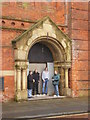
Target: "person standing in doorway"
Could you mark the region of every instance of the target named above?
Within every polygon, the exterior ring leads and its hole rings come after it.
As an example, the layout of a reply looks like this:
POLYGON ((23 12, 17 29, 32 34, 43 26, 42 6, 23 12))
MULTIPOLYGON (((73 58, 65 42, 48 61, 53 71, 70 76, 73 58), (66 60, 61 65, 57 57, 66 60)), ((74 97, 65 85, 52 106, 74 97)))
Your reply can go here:
POLYGON ((54 97, 55 96, 59 97, 59 91, 58 87, 60 78, 60 76, 57 72, 56 69, 53 77, 52 80, 53 87, 54 86, 55 93, 54 97))
POLYGON ((29 71, 29 74, 27 78, 27 82, 28 92, 28 98, 31 98, 32 96, 33 83, 34 82, 35 82, 33 78, 32 71, 29 71))
POLYGON ((47 95, 48 90, 48 86, 49 76, 49 72, 47 66, 44 71, 42 73, 43 86, 42 90, 42 94, 46 94, 47 95), (46 85, 46 89, 45 87, 46 85))
POLYGON ((39 78, 39 74, 36 68, 35 71, 33 73, 33 78, 35 81, 33 84, 33 95, 35 95, 35 91, 36 91, 36 95, 40 94, 38 92, 38 88, 39 78))

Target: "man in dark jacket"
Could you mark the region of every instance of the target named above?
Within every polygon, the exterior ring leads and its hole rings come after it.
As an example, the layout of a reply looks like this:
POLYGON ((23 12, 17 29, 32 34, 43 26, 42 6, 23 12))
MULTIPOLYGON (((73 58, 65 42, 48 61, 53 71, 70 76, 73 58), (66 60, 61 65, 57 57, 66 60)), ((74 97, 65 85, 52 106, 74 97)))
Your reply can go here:
POLYGON ((40 94, 38 92, 38 88, 39 78, 39 74, 36 68, 35 71, 33 73, 33 78, 35 81, 33 84, 33 95, 35 95, 35 91, 36 91, 36 95, 40 94))
POLYGON ((27 78, 27 84, 28 94, 28 98, 31 98, 32 96, 33 83, 34 82, 33 78, 32 71, 29 71, 29 74, 27 78))

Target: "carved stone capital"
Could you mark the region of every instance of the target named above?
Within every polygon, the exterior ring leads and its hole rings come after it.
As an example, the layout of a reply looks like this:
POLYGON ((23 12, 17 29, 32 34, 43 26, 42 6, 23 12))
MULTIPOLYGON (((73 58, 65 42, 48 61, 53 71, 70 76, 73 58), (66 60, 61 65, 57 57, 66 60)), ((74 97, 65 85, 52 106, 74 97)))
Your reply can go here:
POLYGON ((71 68, 71 62, 58 62, 54 64, 54 67, 60 67, 65 69, 68 68, 68 69, 71 68))
POLYGON ((28 66, 27 63, 27 62, 20 61, 16 61, 15 64, 16 69, 21 69, 26 70, 28 66))

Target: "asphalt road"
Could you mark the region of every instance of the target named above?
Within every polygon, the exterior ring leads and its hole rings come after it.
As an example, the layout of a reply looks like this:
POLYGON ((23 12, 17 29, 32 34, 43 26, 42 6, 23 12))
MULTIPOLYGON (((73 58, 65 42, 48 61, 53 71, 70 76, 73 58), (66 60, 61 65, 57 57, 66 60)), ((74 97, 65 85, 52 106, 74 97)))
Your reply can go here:
POLYGON ((43 100, 31 101, 17 102, 19 103, 15 102, 3 103, 2 108, 2 114, 3 120, 4 120, 5 117, 6 119, 7 120, 14 120, 19 119, 23 120, 24 119, 26 120, 27 117, 28 120, 30 119, 41 118, 53 116, 58 116, 74 114, 81 113, 86 113, 88 110, 88 98, 64 98, 62 99, 55 99, 43 100))

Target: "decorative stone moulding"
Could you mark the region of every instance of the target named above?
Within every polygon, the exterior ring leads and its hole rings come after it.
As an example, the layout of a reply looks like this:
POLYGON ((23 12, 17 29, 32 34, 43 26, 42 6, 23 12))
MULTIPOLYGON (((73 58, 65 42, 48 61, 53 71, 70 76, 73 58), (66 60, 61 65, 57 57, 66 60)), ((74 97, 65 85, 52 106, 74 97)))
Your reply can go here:
POLYGON ((15 55, 15 62, 16 72, 18 76, 19 77, 15 77, 16 79, 16 83, 18 83, 17 88, 16 86, 16 91, 18 91, 18 86, 19 87, 21 86, 20 83, 22 77, 23 83, 23 87, 24 91, 20 90, 19 91, 19 92, 16 92, 16 95, 17 100, 23 99, 27 99, 26 97, 27 95, 25 94, 27 90, 25 86, 27 83, 27 72, 22 70, 26 70, 28 65, 28 55, 29 51, 33 45, 37 44, 35 43, 40 43, 40 42, 44 44, 49 48, 52 53, 54 61, 54 69, 61 73, 62 82, 59 84, 61 84, 61 88, 62 94, 69 95, 70 97, 70 92, 67 91, 70 91, 68 87, 68 69, 71 68, 71 41, 69 37, 63 33, 53 21, 48 17, 44 17, 44 18, 40 20, 29 28, 29 29, 22 34, 17 38, 12 41, 13 46, 15 55), (60 71, 59 70, 59 69, 64 69, 60 71), (17 70, 20 69, 21 69, 21 71, 17 70), (64 86, 64 82, 65 84, 65 89, 64 86), (64 71, 66 72, 63 72, 64 71))

